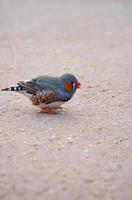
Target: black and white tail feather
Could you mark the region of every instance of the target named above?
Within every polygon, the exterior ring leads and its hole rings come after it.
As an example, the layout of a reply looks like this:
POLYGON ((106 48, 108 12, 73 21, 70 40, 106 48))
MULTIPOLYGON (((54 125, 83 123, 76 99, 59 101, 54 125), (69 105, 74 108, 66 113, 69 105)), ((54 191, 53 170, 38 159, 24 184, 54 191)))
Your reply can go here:
POLYGON ((21 93, 28 97, 32 95, 35 95, 36 93, 36 92, 33 87, 30 86, 32 86, 32 82, 30 81, 22 81, 18 82, 15 86, 13 86, 6 88, 5 88, 0 91, 12 91, 21 93))
POLYGON ((19 85, 19 84, 15 84, 17 85, 7 88, 1 89, 1 91, 12 91, 19 92, 23 90, 22 86, 19 85))

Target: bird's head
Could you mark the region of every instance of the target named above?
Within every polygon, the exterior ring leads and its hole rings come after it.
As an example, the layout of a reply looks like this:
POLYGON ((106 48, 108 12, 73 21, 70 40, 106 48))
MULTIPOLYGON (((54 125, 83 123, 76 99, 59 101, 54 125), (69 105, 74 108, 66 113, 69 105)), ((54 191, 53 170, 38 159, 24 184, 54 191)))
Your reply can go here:
POLYGON ((76 91, 76 89, 79 89, 81 85, 80 83, 74 75, 70 74, 65 74, 61 76, 60 76, 58 80, 62 91, 65 96, 69 97, 69 99, 73 96, 76 91))

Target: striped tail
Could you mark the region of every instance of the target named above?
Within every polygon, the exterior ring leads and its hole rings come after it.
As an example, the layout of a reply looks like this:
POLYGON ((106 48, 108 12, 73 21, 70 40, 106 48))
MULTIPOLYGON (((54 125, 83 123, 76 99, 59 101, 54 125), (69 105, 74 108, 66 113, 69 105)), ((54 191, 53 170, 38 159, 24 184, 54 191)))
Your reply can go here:
POLYGON ((19 92, 23 90, 23 87, 18 84, 15 86, 14 86, 7 88, 1 89, 1 91, 12 91, 19 92))

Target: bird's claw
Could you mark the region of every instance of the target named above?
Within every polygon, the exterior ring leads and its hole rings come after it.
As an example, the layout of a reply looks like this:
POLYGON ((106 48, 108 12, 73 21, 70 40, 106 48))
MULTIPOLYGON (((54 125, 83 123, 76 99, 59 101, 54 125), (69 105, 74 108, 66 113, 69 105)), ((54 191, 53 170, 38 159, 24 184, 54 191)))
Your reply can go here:
POLYGON ((62 107, 57 107, 59 108, 44 108, 39 112, 43 113, 52 114, 56 114, 60 111, 62 111, 62 107))

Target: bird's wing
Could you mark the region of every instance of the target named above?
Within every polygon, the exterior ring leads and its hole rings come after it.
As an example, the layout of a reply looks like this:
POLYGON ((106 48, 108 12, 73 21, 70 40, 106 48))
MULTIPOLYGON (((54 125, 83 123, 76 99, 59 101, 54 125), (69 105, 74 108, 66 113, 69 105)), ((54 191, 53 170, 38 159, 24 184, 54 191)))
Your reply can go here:
POLYGON ((38 105, 42 103, 49 104, 51 103, 60 101, 60 99, 58 95, 57 96, 56 85, 56 79, 51 77, 45 76, 40 76, 38 77, 28 81, 21 81, 18 83, 16 84, 21 88, 21 92, 19 89, 19 92, 24 94, 25 96, 29 97, 32 102, 34 105, 38 105))
POLYGON ((50 91, 56 89, 56 82, 57 78, 48 76, 39 76, 39 77, 32 79, 32 83, 34 84, 36 89, 47 91, 50 91))
POLYGON ((22 89, 22 90, 26 90, 26 92, 31 94, 36 95, 38 93, 42 92, 46 93, 44 92, 49 92, 55 90, 56 88, 56 84, 55 86, 56 80, 56 78, 54 78, 47 76, 40 76, 38 77, 28 81, 19 81, 18 84, 22 89))

